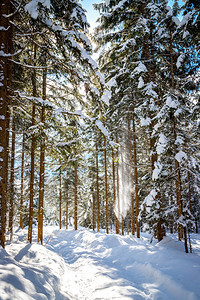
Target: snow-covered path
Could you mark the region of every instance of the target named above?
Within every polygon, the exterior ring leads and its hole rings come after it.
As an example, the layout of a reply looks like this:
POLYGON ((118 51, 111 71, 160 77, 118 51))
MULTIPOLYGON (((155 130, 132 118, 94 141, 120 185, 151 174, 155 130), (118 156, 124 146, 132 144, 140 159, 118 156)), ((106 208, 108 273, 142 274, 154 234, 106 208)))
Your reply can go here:
POLYGON ((19 231, 15 236, 16 242, 7 246, 6 251, 0 251, 0 295, 0 299, 54 299, 58 300, 69 299, 91 300, 96 299, 129 299, 140 300, 144 299, 175 300, 200 300, 200 242, 198 234, 193 236, 194 249, 195 253, 185 255, 182 243, 176 241, 170 237, 158 244, 149 242, 149 235, 144 234, 140 240, 130 236, 123 236, 101 233, 95 233, 87 229, 71 230, 56 230, 48 226, 45 240, 49 242, 45 247, 35 244, 30 245, 22 241, 25 231, 19 231), (11 278, 6 277, 5 272, 1 272, 1 268, 5 270, 14 270, 11 278), (2 253, 7 260, 7 264, 3 263, 2 253))

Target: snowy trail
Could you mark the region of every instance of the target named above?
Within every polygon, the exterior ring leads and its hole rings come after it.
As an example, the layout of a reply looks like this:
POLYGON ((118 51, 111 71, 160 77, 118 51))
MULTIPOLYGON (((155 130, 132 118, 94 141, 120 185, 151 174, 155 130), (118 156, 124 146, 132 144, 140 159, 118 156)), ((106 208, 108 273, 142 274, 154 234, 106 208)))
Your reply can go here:
MULTIPOLYGON (((77 232, 71 231, 72 232, 56 231, 55 236, 51 241, 49 247, 63 257, 66 264, 66 268, 62 285, 76 299, 167 299, 176 299, 188 300, 197 299, 194 293, 188 289, 186 284, 180 284, 181 278, 184 274, 181 266, 176 266, 176 273, 178 268, 180 272, 180 276, 175 280, 169 275, 173 269, 173 257, 176 261, 176 256, 167 255, 166 259, 169 266, 169 256, 172 260, 171 268, 164 263, 163 257, 158 258, 160 249, 155 245, 145 244, 145 238, 138 240, 134 238, 111 235, 100 234, 85 230, 77 232), (76 295, 72 294, 76 291, 76 295)), ((184 259, 186 255, 181 247, 179 255, 182 256, 182 263, 184 268, 184 259)), ((171 240, 165 241, 169 243, 171 240)))
POLYGON ((144 234, 140 240, 130 236, 124 236, 101 233, 96 233, 90 230, 80 228, 78 231, 70 230, 56 230, 52 227, 46 227, 45 232, 45 241, 49 240, 46 247, 36 244, 29 245, 24 241, 27 231, 18 231, 15 235, 15 242, 7 246, 6 250, 0 251, 0 299, 5 300, 35 299, 39 300, 48 299, 63 300, 67 299, 90 300, 110 299, 159 300, 196 300, 200 299, 200 238, 197 234, 193 242, 195 254, 184 254, 183 244, 171 238, 166 238, 159 244, 154 243, 149 244, 149 234, 144 234))

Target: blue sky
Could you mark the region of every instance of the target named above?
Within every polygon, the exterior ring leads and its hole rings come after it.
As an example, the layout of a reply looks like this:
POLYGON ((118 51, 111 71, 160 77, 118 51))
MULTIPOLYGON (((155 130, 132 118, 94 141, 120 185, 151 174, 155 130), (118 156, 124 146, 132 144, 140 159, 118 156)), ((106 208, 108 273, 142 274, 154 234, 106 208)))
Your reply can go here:
MULTIPOLYGON (((82 0, 84 1, 80 1, 80 2, 82 5, 87 11, 87 17, 89 24, 90 22, 91 28, 94 28, 95 26, 95 22, 99 15, 97 11, 95 10, 94 9, 92 4, 95 3, 100 3, 103 1, 101 0, 82 0)), ((171 5, 173 4, 173 0, 169 0, 169 4, 171 5)), ((182 5, 183 3, 183 1, 181 0, 179 0, 179 4, 182 5)))
POLYGON ((99 16, 98 12, 95 10, 94 9, 92 4, 95 3, 100 3, 103 1, 101 0, 85 0, 81 1, 82 6, 87 10, 87 17, 88 21, 93 29, 94 26, 95 28, 95 22, 96 20, 99 16))

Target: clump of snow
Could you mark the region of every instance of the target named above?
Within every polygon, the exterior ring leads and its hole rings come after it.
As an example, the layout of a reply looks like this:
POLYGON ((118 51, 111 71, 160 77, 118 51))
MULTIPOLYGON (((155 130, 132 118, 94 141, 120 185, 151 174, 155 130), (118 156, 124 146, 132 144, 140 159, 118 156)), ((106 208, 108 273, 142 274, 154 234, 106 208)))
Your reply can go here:
POLYGON ((142 118, 141 116, 140 122, 141 126, 147 126, 151 124, 151 119, 149 117, 145 118, 142 118))
POLYGON ((139 79, 138 87, 140 90, 143 86, 144 88, 144 82, 142 76, 140 76, 139 79))
POLYGON ((176 66, 178 67, 176 68, 180 68, 181 65, 184 60, 185 56, 185 54, 183 53, 181 53, 177 60, 176 66))
POLYGON ((107 129, 105 128, 103 124, 100 120, 96 120, 95 123, 96 125, 103 134, 107 137, 109 137, 109 133, 107 129))
POLYGON ((147 207, 146 208, 147 212, 150 212, 150 208, 153 204, 155 202, 155 198, 157 194, 157 191, 154 189, 152 189, 150 193, 149 192, 148 196, 145 197, 144 203, 145 203, 147 207))
POLYGON ((25 6, 25 10, 30 14, 33 19, 37 19, 39 13, 38 8, 40 2, 44 7, 45 7, 49 9, 50 9, 50 0, 33 0, 31 1, 27 4, 25 6))
POLYGON ((156 148, 157 154, 162 154, 164 152, 168 142, 165 135, 162 133, 159 135, 159 138, 158 143, 156 148))
POLYGON ((134 69, 133 74, 139 74, 143 72, 147 72, 147 69, 145 65, 141 62, 139 62, 138 66, 134 69))
POLYGON ((152 89, 156 86, 155 85, 153 82, 151 82, 147 84, 144 90, 145 90, 146 94, 153 97, 154 98, 158 98, 158 94, 152 89))
POLYGON ((177 108, 178 104, 178 102, 175 98, 174 100, 171 96, 168 96, 166 101, 166 105, 171 108, 177 108))
POLYGON ((177 116, 178 116, 182 113, 182 109, 180 108, 179 108, 175 111, 174 115, 177 116))
POLYGON ((175 159, 180 163, 184 158, 186 161, 187 157, 187 154, 181 150, 176 154, 175 159))
POLYGON ((111 97, 112 94, 110 90, 105 90, 101 98, 102 101, 108 106, 109 106, 109 101, 111 97))
POLYGON ((106 7, 107 6, 111 5, 110 4, 110 0, 105 0, 106 7))
POLYGON ((106 84, 106 86, 110 88, 115 87, 117 87, 117 83, 115 78, 113 78, 109 80, 106 84))
POLYGON ((152 176, 152 180, 154 180, 158 179, 160 172, 161 174, 162 169, 162 165, 158 162, 154 162, 154 168, 152 176))
POLYGON ((182 137, 178 135, 177 135, 175 143, 176 145, 180 145, 184 143, 184 141, 182 137))
POLYGON ((178 26, 180 25, 180 20, 176 17, 172 17, 173 22, 178 26))
POLYGON ((186 30, 187 31, 184 31, 183 35, 183 39, 184 39, 189 35, 191 34, 186 30))

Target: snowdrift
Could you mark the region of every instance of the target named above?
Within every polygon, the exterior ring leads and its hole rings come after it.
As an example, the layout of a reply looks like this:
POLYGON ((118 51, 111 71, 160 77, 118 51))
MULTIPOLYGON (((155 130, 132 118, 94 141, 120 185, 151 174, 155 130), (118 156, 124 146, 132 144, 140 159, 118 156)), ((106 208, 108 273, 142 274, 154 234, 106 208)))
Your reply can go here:
POLYGON ((67 299, 79 299, 83 300, 102 299, 130 299, 195 300, 200 299, 200 236, 194 234, 192 238, 194 254, 185 254, 183 243, 177 241, 174 236, 167 237, 159 243, 149 243, 150 236, 144 233, 140 240, 134 237, 92 232, 94 231, 81 228, 77 231, 72 230, 57 230, 50 226, 45 228, 45 247, 35 243, 31 245, 26 242, 26 230, 20 230, 16 231, 13 242, 6 246, 6 250, 0 248, 0 299, 19 299, 54 299, 58 300, 67 299))

